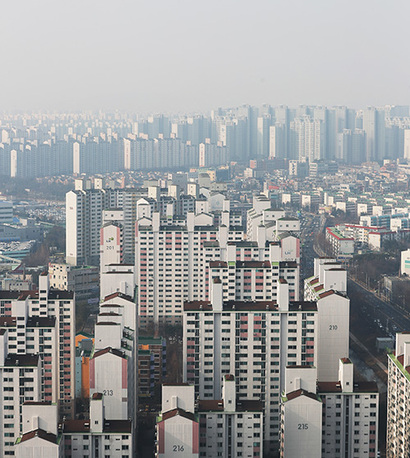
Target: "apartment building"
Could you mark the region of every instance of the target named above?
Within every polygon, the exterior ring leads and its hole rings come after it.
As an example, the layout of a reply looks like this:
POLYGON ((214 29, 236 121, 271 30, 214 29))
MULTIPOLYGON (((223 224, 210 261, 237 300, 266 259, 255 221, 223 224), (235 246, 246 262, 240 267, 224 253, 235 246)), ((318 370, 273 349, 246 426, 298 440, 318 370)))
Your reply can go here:
POLYGON ((87 265, 98 266, 99 262, 100 239, 99 237, 102 224, 102 211, 108 204, 106 191, 103 189, 77 189, 66 193, 66 263, 75 266, 87 265))
POLYGON ((263 457, 263 436, 264 426, 263 403, 258 400, 237 399, 235 377, 230 374, 226 374, 223 379, 221 400, 199 400, 197 410, 199 421, 199 456, 208 457, 263 457))
POLYGON ((410 407, 409 395, 410 391, 410 333, 406 332, 396 333, 396 340, 395 351, 388 355, 388 382, 387 405, 387 451, 386 456, 390 458, 398 456, 405 456, 410 454, 410 437, 408 433, 409 429, 410 407))
POLYGON ((315 301, 317 307, 319 324, 317 330, 318 345, 317 350, 317 365, 318 379, 324 381, 337 379, 339 370, 338 361, 349 355, 349 335, 350 301, 347 295, 347 273, 334 258, 316 258, 314 262, 314 276, 305 280, 304 295, 305 300, 315 301))
POLYGON ((223 283, 218 279, 214 279, 211 285, 210 301, 189 301, 185 303, 183 320, 184 334, 183 361, 183 380, 195 386, 195 394, 201 399, 220 399, 224 375, 233 374, 237 384, 237 399, 259 400, 263 403, 265 419, 263 435, 265 443, 264 450, 274 450, 278 448, 280 417, 280 398, 284 385, 285 367, 289 365, 315 365, 317 358, 317 341, 318 316, 316 302, 289 301, 289 285, 283 278, 278 281, 277 300, 249 301, 223 301, 223 283))
POLYGON ((242 227, 229 226, 229 212, 222 212, 221 225, 216 226, 212 214, 201 213, 196 215, 190 212, 185 219, 161 219, 159 213, 154 213, 151 218, 142 218, 136 222, 136 263, 138 267, 136 280, 141 310, 141 324, 145 325, 148 320, 172 322, 180 321, 184 300, 207 300, 209 296, 210 282, 212 277, 218 276, 224 282, 224 296, 226 300, 235 299, 251 300, 260 299, 275 299, 279 274, 290 283, 291 298, 295 300, 299 298, 299 279, 300 245, 298 237, 284 230, 274 241, 269 239, 266 227, 258 227, 255 241, 247 241, 242 227))
MULTIPOLYGON (((205 276, 206 262, 202 248, 204 242, 217 242, 218 232, 218 227, 214 226, 212 216, 208 214, 199 214, 189 213, 186 218, 179 222, 175 219, 165 221, 160 219, 160 213, 154 213, 152 219, 144 218, 137 221, 136 226, 136 255, 135 264, 140 267, 137 272, 136 282, 138 289, 141 320, 141 325, 145 325, 148 319, 152 319, 156 322, 163 320, 170 323, 181 319, 183 302, 191 298, 206 296, 205 284, 203 280, 205 276)), ((242 240, 244 231, 235 229, 227 233, 228 240, 242 240)))
POLYGON ((129 458, 135 456, 132 427, 132 420, 110 420, 105 417, 104 401, 105 397, 100 393, 95 393, 90 400, 90 418, 86 420, 77 419, 58 422, 58 416, 57 405, 47 402, 25 402, 22 407, 22 431, 16 441, 15 454, 18 458, 44 457, 51 458, 91 458, 102 457, 129 458))
POLYGON ((264 421, 263 414, 263 404, 257 400, 237 400, 234 375, 224 375, 222 394, 220 399, 195 400, 194 386, 189 384, 175 385, 163 385, 162 400, 162 410, 157 422, 157 456, 164 457, 176 452, 184 452, 184 456, 195 457, 259 457, 263 456, 263 446, 262 435, 264 421))
POLYGON ((0 331, 0 374, 2 382, 2 390, 0 400, 1 411, 0 428, 0 452, 1 456, 15 456, 15 450, 14 446, 17 439, 24 431, 21 419, 22 409, 23 402, 33 402, 41 400, 41 364, 39 355, 29 354, 24 353, 16 354, 10 353, 8 350, 10 335, 7 329, 2 328, 0 331))
POLYGON ((26 401, 22 406, 21 412, 22 414, 22 431, 15 444, 15 456, 18 458, 44 457, 51 458, 60 458, 65 456, 64 443, 61 431, 58 427, 58 408, 56 404, 42 401, 37 402, 33 401, 26 401))
POLYGON ((331 457, 340 458, 348 456, 354 458, 369 457, 373 458, 377 456, 378 444, 379 398, 377 382, 354 381, 354 368, 350 358, 340 358, 339 363, 339 376, 336 382, 318 381, 317 392, 323 403, 322 450, 322 457, 331 457))
POLYGON ((64 422, 60 425, 60 429, 63 435, 64 449, 64 457, 71 458, 99 457, 130 458, 135 456, 135 447, 133 426, 133 422, 128 419, 110 419, 107 415, 104 402, 109 395, 95 392, 90 400, 90 418, 86 420, 72 420, 64 422))
POLYGON ((280 453, 282 457, 290 458, 307 457, 347 457, 356 458, 377 456, 378 446, 378 418, 379 396, 376 382, 356 382, 353 377, 354 367, 349 358, 343 358, 338 361, 339 373, 335 381, 318 381, 317 368, 312 366, 290 366, 286 368, 286 383, 282 398, 281 415, 281 432, 280 453))
POLYGON ((199 458, 199 423, 198 416, 195 410, 195 401, 194 386, 184 383, 184 384, 172 385, 163 384, 162 389, 162 405, 161 412, 157 419, 156 429, 157 441, 156 456, 163 458, 167 457, 173 454, 177 454, 192 458, 199 458))
POLYGON ((337 228, 333 227, 326 227, 326 239, 331 246, 332 250, 332 254, 336 257, 338 261, 345 262, 352 258, 354 254, 354 237, 345 237, 337 228))
POLYGON ((75 313, 74 296, 72 292, 49 289, 49 276, 45 273, 39 276, 39 291, 1 291, 0 296, 0 328, 8 330, 9 340, 8 351, 12 354, 39 354, 41 370, 45 372, 41 380, 40 393, 43 399, 47 401, 58 402, 61 416, 71 417, 74 412, 74 403, 75 391, 74 387, 75 371, 75 313))
POLYGON ((61 290, 71 291, 75 293, 76 300, 83 300, 92 297, 98 297, 99 287, 99 271, 98 267, 86 266, 73 266, 68 264, 51 262, 49 264, 48 271, 50 283, 50 288, 61 290))
POLYGON ((317 393, 317 372, 314 366, 299 365, 301 366, 288 366, 285 370, 285 385, 282 393, 281 408, 280 449, 280 454, 281 458, 297 458, 302 456, 308 458, 320 457, 322 446, 322 402, 320 397, 317 393))

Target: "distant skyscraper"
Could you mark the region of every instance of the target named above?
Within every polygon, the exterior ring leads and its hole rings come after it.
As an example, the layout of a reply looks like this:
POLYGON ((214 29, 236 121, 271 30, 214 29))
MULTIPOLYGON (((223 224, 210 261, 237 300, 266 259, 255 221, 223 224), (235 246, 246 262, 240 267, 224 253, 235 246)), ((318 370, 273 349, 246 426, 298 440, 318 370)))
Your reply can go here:
POLYGON ((271 115, 265 115, 257 118, 257 152, 256 157, 264 158, 268 157, 269 153, 269 129, 272 123, 271 115))
POLYGON ((381 161, 385 156, 385 113, 383 109, 378 109, 374 107, 367 107, 363 112, 363 129, 366 134, 366 161, 381 161))
POLYGON ((308 115, 301 118, 297 118, 290 123, 290 128, 293 133, 296 158, 301 161, 311 161, 320 160, 325 158, 326 142, 326 138, 325 123, 320 119, 312 120, 308 115))
POLYGON ((405 129, 404 132, 404 158, 408 160, 410 160, 410 129, 405 129))

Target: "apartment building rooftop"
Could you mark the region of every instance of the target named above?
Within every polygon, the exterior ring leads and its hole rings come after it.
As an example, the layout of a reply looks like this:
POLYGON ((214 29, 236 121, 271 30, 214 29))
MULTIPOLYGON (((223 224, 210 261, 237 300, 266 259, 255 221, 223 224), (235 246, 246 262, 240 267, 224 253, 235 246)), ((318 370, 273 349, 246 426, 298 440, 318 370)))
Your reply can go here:
POLYGON ((27 320, 26 326, 29 327, 47 328, 54 327, 56 322, 56 318, 55 316, 45 317, 31 316, 33 317, 28 317, 27 320))
MULTIPOLYGON (((104 420, 103 433, 131 433, 131 420, 104 420)), ((63 423, 63 427, 64 433, 70 433, 90 432, 90 420, 68 420, 63 423)))
POLYGON ((15 327, 17 322, 16 318, 11 316, 1 316, 0 319, 0 326, 3 327, 15 327))
POLYGON ((320 398, 315 394, 302 389, 297 389, 299 390, 296 390, 286 394, 283 399, 284 401, 288 401, 292 400, 301 396, 306 396, 312 399, 316 400, 320 400, 320 398))
MULTIPOLYGON (((20 300, 24 300, 28 298, 31 299, 38 299, 39 295, 39 290, 27 290, 25 291, 0 291, 0 299, 7 300, 15 299, 20 300)), ((70 291, 66 291, 49 288, 48 299, 65 299, 69 300, 74 298, 74 293, 70 291)))
POLYGON ((186 410, 176 408, 176 409, 171 410, 166 412, 161 415, 159 421, 163 421, 176 416, 181 416, 188 419, 193 421, 197 421, 197 419, 196 415, 190 412, 184 411, 186 410))
MULTIPOLYGON (((377 383, 373 381, 362 381, 360 382, 354 382, 352 392, 357 393, 367 393, 365 392, 373 393, 377 393, 378 391, 377 383)), ((341 384, 338 380, 334 382, 318 382, 317 387, 318 385, 318 393, 338 393, 343 391, 341 384)))
MULTIPOLYGON (((119 350, 114 348, 109 347, 98 351, 94 353, 93 358, 95 358, 103 355, 107 353, 111 353, 117 356, 124 358, 126 357, 124 353, 123 352, 119 350)), ((106 324, 105 322, 104 324, 106 324)))
MULTIPOLYGON (((223 302, 223 311, 245 311, 249 312, 268 311, 278 311, 278 306, 277 301, 227 301, 223 302)), ((210 301, 189 301, 184 303, 184 311, 199 311, 208 312, 214 310, 210 301)), ((310 301, 291 301, 289 304, 289 311, 293 312, 302 311, 317 311, 317 307, 316 302, 310 301)))
POLYGON ((21 437, 17 439, 16 444, 38 437, 39 438, 45 440, 54 444, 58 443, 61 437, 62 436, 56 436, 56 435, 45 431, 41 429, 37 429, 32 431, 31 431, 22 435, 21 437))
POLYGON ((107 301, 117 297, 123 299, 124 299, 130 302, 134 302, 133 298, 132 297, 121 292, 116 292, 114 293, 109 295, 104 298, 104 301, 107 301))
MULTIPOLYGON (((249 411, 247 412, 262 411, 264 407, 264 403, 258 400, 240 400, 236 402, 236 411, 244 412, 249 411)), ((198 412, 224 411, 224 400, 198 400, 198 412)))
POLYGON ((6 357, 4 365, 7 366, 11 366, 15 367, 26 366, 26 367, 33 366, 37 366, 38 364, 39 359, 39 355, 21 354, 10 354, 6 357))

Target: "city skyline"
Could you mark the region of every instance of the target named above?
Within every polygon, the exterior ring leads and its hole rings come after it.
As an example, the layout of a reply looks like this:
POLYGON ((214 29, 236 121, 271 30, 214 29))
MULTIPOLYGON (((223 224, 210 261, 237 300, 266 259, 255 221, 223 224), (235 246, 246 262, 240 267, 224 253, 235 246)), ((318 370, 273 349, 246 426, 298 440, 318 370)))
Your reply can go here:
POLYGON ((407 58, 409 1, 339 0, 222 0, 194 1, 22 0, 2 4, 0 103, 0 455, 21 458, 233 458, 388 458, 410 456, 410 66, 407 58))

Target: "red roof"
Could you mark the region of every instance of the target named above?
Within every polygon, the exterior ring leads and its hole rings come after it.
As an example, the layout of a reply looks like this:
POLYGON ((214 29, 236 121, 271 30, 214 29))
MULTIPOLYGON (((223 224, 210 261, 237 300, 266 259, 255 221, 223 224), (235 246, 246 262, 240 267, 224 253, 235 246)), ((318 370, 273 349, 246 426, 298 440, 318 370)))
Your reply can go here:
POLYGON ((125 356, 123 352, 116 349, 110 348, 112 347, 108 347, 95 353, 93 357, 94 358, 96 358, 105 354, 110 353, 115 354, 113 355, 118 356, 124 358, 125 358, 125 356))
POLYGON ((57 436, 53 434, 47 432, 41 429, 36 429, 38 430, 31 431, 27 433, 23 434, 20 441, 22 442, 38 437, 42 439, 52 443, 55 444, 57 443, 57 436))
POLYGON ((301 396, 305 396, 315 400, 318 400, 317 395, 313 393, 301 389, 294 391, 287 394, 286 396, 288 401, 289 401, 301 396))
POLYGON ((194 414, 190 412, 188 412, 182 409, 173 409, 162 414, 162 420, 160 421, 164 421, 170 418, 177 416, 181 416, 190 420, 196 422, 196 418, 194 414))
POLYGON ((134 302, 132 298, 132 297, 120 292, 116 292, 116 293, 111 294, 105 297, 104 300, 105 301, 112 299, 116 297, 119 297, 123 299, 127 300, 131 302, 134 302))

